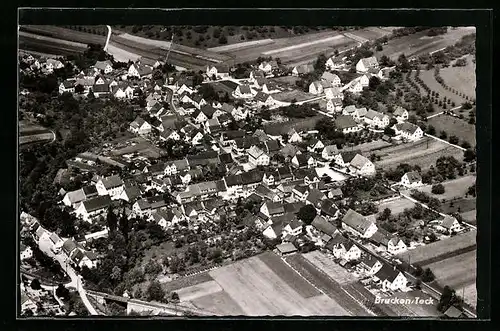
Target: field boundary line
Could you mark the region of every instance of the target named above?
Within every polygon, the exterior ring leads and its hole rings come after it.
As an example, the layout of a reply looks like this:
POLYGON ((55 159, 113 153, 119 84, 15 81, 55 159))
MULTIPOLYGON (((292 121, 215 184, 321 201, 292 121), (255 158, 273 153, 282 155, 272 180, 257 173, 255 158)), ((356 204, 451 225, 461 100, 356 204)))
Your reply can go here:
POLYGON ((467 150, 466 149, 457 145, 452 144, 445 140, 439 138, 435 136, 425 133, 424 134, 424 135, 430 137, 434 139, 442 142, 447 144, 451 146, 459 149, 463 151, 467 150))

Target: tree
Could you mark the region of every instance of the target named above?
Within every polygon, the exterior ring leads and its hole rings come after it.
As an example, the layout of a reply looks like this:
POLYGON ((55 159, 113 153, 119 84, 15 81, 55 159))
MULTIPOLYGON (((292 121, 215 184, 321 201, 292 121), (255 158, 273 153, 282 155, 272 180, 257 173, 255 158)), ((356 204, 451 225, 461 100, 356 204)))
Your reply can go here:
POLYGON ((464 161, 466 162, 470 162, 474 160, 476 156, 476 154, 474 150, 469 148, 464 151, 464 161))
POLYGON ((320 54, 317 59, 313 66, 316 71, 324 71, 326 67, 326 63, 327 59, 325 55, 326 54, 320 54))
POLYGON ((441 139, 445 139, 447 138, 447 134, 446 131, 442 130, 440 133, 440 134, 439 138, 441 139))
POLYGON ((392 212, 391 211, 389 208, 385 208, 380 215, 379 214, 378 220, 385 221, 385 220, 389 220, 390 217, 392 212))
POLYGON ((106 218, 107 224, 108 227, 110 232, 114 232, 117 229, 118 219, 111 206, 110 208, 109 206, 106 218))
POLYGON ((427 134, 431 135, 435 135, 436 131, 435 127, 431 125, 430 124, 427 128, 427 134))
POLYGON ((457 136, 453 135, 451 136, 450 136, 448 140, 450 143, 455 145, 459 143, 459 138, 457 136))
POLYGON ((395 130, 388 126, 385 128, 384 129, 384 134, 389 135, 387 136, 391 136, 391 137, 396 135, 395 130))
POLYGON ((70 292, 63 284, 59 284, 57 288, 56 289, 56 294, 57 296, 66 300, 69 298, 70 292))
POLYGON ((455 290, 446 285, 443 289, 439 302, 437 306, 438 311, 443 312, 445 312, 449 307, 459 303, 459 301, 456 295, 455 290))
POLYGON ((443 194, 445 191, 445 187, 441 184, 436 184, 432 186, 431 192, 434 194, 443 194))
POLYGON ((158 281, 155 280, 150 283, 146 291, 146 294, 149 301, 153 301, 164 302, 165 300, 165 293, 161 285, 158 281))
POLYGON ((413 271, 413 275, 416 277, 421 277, 423 273, 424 272, 422 267, 419 265, 415 265, 415 267, 413 271))
POLYGON ((75 87, 75 93, 82 94, 83 94, 85 89, 84 89, 83 85, 79 84, 78 83, 75 87))
POLYGON ((227 44, 227 42, 228 42, 226 37, 225 35, 221 35, 218 41, 220 45, 221 44, 227 44))
POLYGON ((37 278, 36 278, 32 280, 30 285, 32 289, 37 290, 41 290, 42 288, 40 282, 37 278))
POLYGON ((378 44, 376 47, 376 51, 378 51, 378 52, 383 50, 383 48, 381 44, 378 44))
POLYGON ((302 207, 301 207, 299 211, 297 213, 297 217, 303 222, 307 225, 310 225, 318 213, 313 205, 307 205, 302 207))
POLYGON ((180 299, 178 293, 174 291, 174 292, 171 293, 171 300, 174 301, 178 302, 180 299))
POLYGON ((381 83, 380 79, 377 77, 376 76, 372 76, 369 80, 369 89, 373 91, 373 90, 377 89, 377 88, 381 83))

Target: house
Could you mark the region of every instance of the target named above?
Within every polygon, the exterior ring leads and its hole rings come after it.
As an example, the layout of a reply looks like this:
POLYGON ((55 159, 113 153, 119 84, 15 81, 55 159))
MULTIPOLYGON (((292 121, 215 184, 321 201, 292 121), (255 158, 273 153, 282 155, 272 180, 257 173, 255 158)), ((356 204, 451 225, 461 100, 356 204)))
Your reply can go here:
POLYGON ((108 84, 102 84, 96 85, 98 84, 94 84, 92 88, 92 91, 94 95, 96 98, 104 96, 106 96, 110 93, 110 89, 108 84))
POLYGON ((91 199, 87 200, 81 203, 79 207, 76 209, 75 214, 79 217, 88 222, 92 222, 93 218, 102 214, 106 212, 112 201, 110 195, 104 195, 91 199))
POLYGON ((369 241, 375 245, 376 245, 377 249, 377 251, 387 251, 387 249, 388 243, 392 236, 390 233, 382 228, 378 228, 376 232, 369 238, 369 241))
POLYGON ((268 74, 272 72, 272 70, 277 69, 278 67, 278 65, 276 61, 274 60, 268 61, 270 62, 265 61, 261 63, 260 64, 258 68, 260 70, 268 74))
POLYGON ((262 92, 268 94, 277 93, 281 91, 279 87, 276 83, 271 81, 272 82, 267 82, 262 85, 262 92))
POLYGON ((322 216, 326 216, 332 219, 337 219, 340 214, 339 210, 335 204, 331 199, 326 199, 321 202, 320 213, 322 216))
POLYGON ((249 81, 250 83, 254 83, 256 79, 260 78, 264 78, 265 77, 265 73, 263 71, 259 70, 254 70, 250 72, 249 77, 249 81))
POLYGON ((73 93, 75 92, 75 81, 73 80, 68 80, 68 79, 61 82, 61 84, 59 86, 59 93, 61 94, 66 92, 73 93))
POLYGON ((350 82, 342 89, 346 90, 350 91, 349 92, 357 94, 362 92, 363 90, 363 85, 358 77, 350 82))
POLYGON ((206 75, 210 78, 216 77, 214 78, 219 79, 229 78, 229 68, 225 66, 219 65, 213 65, 211 66, 207 66, 206 73, 206 75))
POLYGON ((323 143, 318 139, 314 138, 313 138, 308 141, 307 142, 307 150, 312 153, 321 150, 325 147, 323 143))
POLYGON ((389 125, 389 117, 386 115, 379 112, 373 111, 375 110, 369 109, 363 118, 364 122, 367 123, 370 127, 379 128, 384 128, 389 125))
MULTIPOLYGON (((95 76, 95 80, 94 85, 102 85, 107 84, 107 80, 106 79, 103 75, 99 74, 98 74, 95 76)), ((109 84, 108 85, 109 87, 109 84)))
POLYGON ((439 225, 438 228, 443 229, 445 233, 450 234, 458 232, 462 229, 461 228, 460 224, 456 218, 448 215, 446 215, 439 225))
POLYGON ((147 215, 149 215, 151 212, 151 204, 146 200, 148 199, 142 198, 144 199, 140 199, 135 202, 132 207, 132 211, 137 215, 141 217, 147 215))
POLYGON ((251 89, 252 88, 248 85, 238 85, 234 91, 233 94, 234 97, 239 98, 252 98, 257 92, 251 89))
POLYGON ((422 129, 418 126, 414 124, 407 122, 403 122, 405 123, 399 123, 394 125, 393 128, 395 131, 396 135, 399 135, 404 139, 411 141, 416 141, 422 138, 423 137, 423 133, 422 129))
POLYGON ((363 129, 357 125, 359 124, 354 120, 355 119, 351 116, 347 115, 340 115, 334 120, 335 124, 335 127, 343 132, 344 134, 356 132, 357 132, 363 129))
POLYGON ((335 226, 331 223, 327 221, 323 216, 317 215, 313 220, 311 224, 312 227, 318 231, 323 234, 326 234, 332 236, 337 230, 335 226))
POLYGON ((361 251, 358 246, 338 232, 332 235, 332 237, 325 246, 325 248, 331 251, 335 257, 339 259, 343 259, 347 261, 352 261, 359 260, 361 256, 361 251))
POLYGON ((109 195, 112 200, 118 199, 120 194, 124 187, 124 183, 122 179, 117 175, 113 175, 105 178, 101 178, 96 185, 97 191, 100 196, 109 195))
POLYGON ((294 253, 297 252, 297 248, 291 243, 287 242, 289 243, 283 243, 276 246, 276 251, 279 256, 286 256, 294 253))
POLYGON ((67 192, 64 196, 63 200, 62 201, 64 205, 75 208, 76 207, 78 207, 80 203, 86 199, 85 193, 82 189, 78 189, 78 190, 67 192))
POLYGON ((177 131, 169 129, 166 129, 161 132, 159 136, 160 140, 166 141, 168 140, 172 140, 176 141, 180 140, 180 136, 177 131))
POLYGON ((64 67, 63 63, 61 61, 49 58, 49 59, 46 60, 45 64, 45 68, 49 73, 56 69, 60 69, 64 67))
POLYGON ((32 247, 27 246, 22 243, 21 242, 19 247, 20 257, 20 261, 33 257, 33 252, 31 248, 32 247))
POLYGON ((260 107, 264 106, 271 107, 274 103, 275 102, 271 95, 269 95, 263 92, 259 91, 255 96, 254 99, 257 103, 257 106, 260 107))
POLYGON ((371 276, 375 275, 382 267, 383 266, 381 262, 371 254, 366 254, 360 259, 360 263, 366 270, 368 275, 371 276))
POLYGON ((76 265, 80 268, 86 267, 90 269, 95 268, 97 265, 98 260, 96 254, 92 252, 86 252, 79 249, 78 249, 72 254, 71 259, 75 265, 76 265))
POLYGON ((330 86, 331 87, 340 87, 341 85, 341 81, 339 76, 335 74, 326 71, 322 74, 321 79, 321 80, 327 82, 330 86))
POLYGON ((374 222, 370 221, 365 217, 353 210, 349 209, 342 219, 342 228, 356 235, 360 236, 364 238, 369 238, 377 231, 377 227, 374 222))
POLYGON ((302 142, 302 138, 298 132, 293 128, 291 128, 287 134, 288 136, 288 142, 291 143, 297 143, 302 142))
POLYGON ((318 209, 321 208, 322 201, 326 199, 327 198, 325 194, 319 190, 315 188, 311 188, 313 189, 310 189, 307 196, 305 200, 306 204, 311 204, 318 209))
POLYGON ((113 70, 113 66, 111 62, 112 61, 107 60, 105 61, 97 61, 94 65, 94 69, 98 71, 99 73, 103 72, 105 74, 110 74, 113 70))
POLYGON ((159 59, 153 59, 144 57, 140 57, 137 61, 139 64, 153 68, 157 68, 159 66, 163 64, 163 63, 164 62, 159 59))
POLYGON ((137 186, 127 186, 129 185, 125 186, 124 187, 118 198, 119 199, 132 203, 142 195, 142 193, 139 187, 137 186))
POLYGON ((292 159, 292 165, 296 167, 297 168, 311 167, 315 167, 316 165, 316 161, 312 156, 304 154, 296 154, 292 159))
POLYGON ((213 135, 219 133, 221 130, 222 129, 218 119, 216 118, 218 117, 213 117, 215 118, 210 119, 204 123, 204 127, 206 132, 213 135))
POLYGON ((403 175, 400 181, 401 185, 402 185, 408 188, 413 188, 418 187, 423 185, 422 181, 422 177, 420 175, 417 171, 411 171, 413 172, 408 172, 403 175))
POLYGON ((376 58, 376 57, 373 56, 371 57, 360 59, 356 65, 356 71, 361 72, 368 72, 369 69, 377 69, 379 68, 379 64, 376 58))
POLYGON ((408 281, 404 274, 398 270, 394 266, 384 263, 380 269, 375 273, 374 278, 382 283, 382 286, 384 290, 388 289, 393 291, 400 290, 405 288, 408 281))
POLYGON ((320 104, 324 103, 323 109, 326 108, 327 112, 331 113, 334 112, 341 112, 343 107, 343 103, 342 99, 344 98, 334 98, 332 99, 320 100, 319 104, 322 105, 320 104))
MULTIPOLYGON (((236 107, 238 108, 233 108, 233 111, 231 112, 231 116, 237 121, 245 120, 248 117, 249 113, 248 109, 247 109, 243 107, 236 107)), ((272 102, 272 98, 268 100, 271 100, 272 102)))
POLYGON ((387 251, 391 254, 396 255, 401 253, 407 250, 408 248, 404 241, 395 235, 394 237, 389 240, 387 246, 387 251))
POLYGON ((349 170, 351 174, 352 173, 363 176, 370 176, 375 174, 375 167, 371 161, 367 158, 361 154, 357 154, 351 161, 349 166, 349 170))
POLYGON ((326 65, 326 69, 331 70, 336 70, 340 69, 345 66, 344 62, 339 59, 333 58, 335 57, 330 57, 326 62, 325 67, 326 65))
POLYGON ((151 125, 139 116, 130 124, 130 131, 137 134, 142 135, 146 135, 150 133, 152 129, 151 125))
POLYGON ((40 242, 46 240, 48 240, 50 236, 50 233, 43 228, 42 226, 38 225, 38 227, 36 228, 34 236, 36 240, 37 240, 40 242))
MULTIPOLYGON (((301 153, 298 147, 293 145, 290 143, 289 143, 282 148, 281 149, 279 153, 285 157, 285 159, 290 159, 294 157, 296 155, 301 153)), ((299 134, 295 135, 298 136, 298 135, 299 134)))
POLYGON ((292 71, 292 76, 301 76, 305 74, 310 73, 314 71, 314 68, 312 64, 303 64, 305 65, 300 65, 293 68, 292 71))
POLYGON ((139 63, 135 63, 137 64, 131 64, 128 70, 127 74, 132 77, 147 78, 151 78, 153 72, 152 68, 148 66, 142 65, 139 63))
POLYGON ((289 213, 285 215, 290 215, 286 221, 284 222, 285 226, 284 225, 283 232, 286 234, 284 235, 289 234, 293 236, 297 236, 301 234, 303 229, 303 224, 297 217, 294 213, 289 213), (291 220, 290 217, 294 217, 291 220))
POLYGON ((321 154, 322 158, 328 161, 332 161, 336 155, 340 153, 337 148, 336 145, 329 145, 324 147, 321 154))
POLYGON ((343 193, 341 189, 337 187, 338 188, 333 188, 328 191, 327 195, 329 199, 337 200, 342 199, 343 195, 343 193))
POLYGON ((281 145, 279 141, 278 140, 270 139, 266 141, 263 144, 265 151, 269 154, 276 153, 280 151, 281 145))
POLYGON ((359 152, 355 150, 351 151, 348 151, 342 152, 336 155, 335 155, 334 159, 336 164, 342 168, 349 167, 350 163, 359 152))
POLYGON ((282 203, 267 201, 269 202, 266 202, 261 206, 260 211, 261 213, 269 218, 270 218, 282 215, 285 213, 284 207, 282 203))
POLYGON ((258 147, 256 146, 252 146, 247 152, 249 159, 250 164, 254 165, 255 166, 265 166, 269 165, 270 159, 268 154, 258 147))
POLYGON ((409 115, 407 110, 404 108, 400 106, 397 106, 393 113, 394 117, 399 121, 397 122, 403 122, 407 120, 408 120, 409 115))
POLYGON ((324 88, 324 92, 327 99, 327 100, 338 99, 342 100, 344 99, 344 95, 341 89, 337 87, 327 87, 329 88, 324 88))
POLYGON ((282 196, 278 193, 280 192, 276 192, 261 184, 260 185, 256 187, 254 193, 264 199, 267 199, 273 202, 282 202, 282 196))
POLYGON ((309 193, 309 188, 307 185, 303 184, 299 184, 299 185, 294 186, 292 190, 292 195, 295 200, 301 201, 305 201, 309 193))
POLYGON ((323 86, 320 81, 313 81, 309 86, 309 93, 316 95, 319 94, 323 93, 323 86))

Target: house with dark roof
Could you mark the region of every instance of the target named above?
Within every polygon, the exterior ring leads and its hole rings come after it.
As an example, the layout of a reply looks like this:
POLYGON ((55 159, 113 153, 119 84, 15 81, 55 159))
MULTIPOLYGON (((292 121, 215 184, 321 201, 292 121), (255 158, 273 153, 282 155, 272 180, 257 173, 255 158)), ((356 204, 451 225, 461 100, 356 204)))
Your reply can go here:
POLYGON ((382 268, 382 264, 380 260, 379 260, 371 254, 365 254, 360 260, 360 264, 367 270, 367 274, 371 276, 375 274, 382 268))
POLYGON ((331 223, 327 221, 323 216, 317 215, 313 220, 311 224, 312 227, 318 231, 323 234, 327 234, 331 236, 337 231, 336 227, 331 223))
POLYGON ((289 242, 285 242, 287 243, 283 243, 276 246, 276 251, 279 256, 286 256, 294 253, 297 252, 297 248, 291 243, 289 242))
POLYGON ((321 205, 320 210, 321 215, 329 217, 333 219, 335 219, 339 216, 340 212, 339 210, 333 201, 329 199, 326 199, 321 201, 321 205))
POLYGON ((102 178, 97 182, 96 187, 98 194, 102 196, 105 195, 109 195, 110 198, 114 200, 118 198, 124 187, 124 183, 122 179, 118 175, 114 175, 108 177, 102 178))
POLYGON ((258 93, 254 90, 248 85, 238 85, 233 92, 233 96, 237 98, 251 98, 258 93))
POLYGON ((282 196, 279 193, 272 190, 262 184, 259 184, 255 189, 254 193, 263 198, 269 200, 273 202, 282 202, 283 200, 282 196))
POLYGON ((361 72, 368 72, 369 69, 373 69, 373 68, 377 69, 379 68, 379 64, 376 57, 374 56, 370 56, 372 57, 364 58, 360 59, 356 65, 356 71, 361 72))
POLYGON ((395 266, 392 266, 386 263, 383 263, 382 267, 377 271, 373 277, 376 281, 380 281, 382 285, 382 290, 390 290, 392 291, 401 290, 405 288, 408 282, 407 278, 406 278, 402 272, 398 270, 395 266))
POLYGON ((359 260, 361 256, 361 251, 359 247, 355 245, 353 241, 345 237, 338 232, 335 232, 325 246, 325 248, 331 251, 335 257, 339 259, 343 259, 349 261, 359 260))
POLYGON ((301 201, 305 201, 309 193, 309 188, 307 185, 303 184, 299 184, 299 185, 294 186, 292 190, 292 197, 296 200, 301 201))
POLYGON ((102 214, 104 214, 111 205, 112 201, 111 197, 108 195, 103 195, 87 200, 83 201, 80 205, 75 211, 75 214, 79 217, 88 222, 92 222, 92 220, 102 214))
POLYGON ((306 154, 297 154, 292 158, 291 162, 294 167, 298 168, 315 167, 316 165, 316 161, 313 156, 306 154))
POLYGON ((277 202, 267 201, 261 206, 260 211, 263 214, 270 218, 282 215, 285 213, 284 207, 282 203, 281 202, 277 202))
POLYGON ((349 166, 351 162, 355 157, 355 156, 359 154, 359 151, 355 150, 351 150, 353 151, 345 151, 338 154, 334 156, 334 162, 339 166, 343 168, 345 167, 349 167, 349 166))
POLYGON ((377 250, 380 251, 386 251, 387 249, 388 243, 392 236, 389 232, 382 228, 378 228, 377 230, 369 239, 370 242, 377 246, 377 250))
POLYGON ((404 108, 398 105, 395 109, 393 113, 393 115, 400 123, 405 121, 408 120, 409 115, 408 111, 404 108))
POLYGON ((137 134, 144 135, 148 134, 150 133, 152 129, 151 125, 142 118, 139 115, 134 121, 130 123, 130 131, 137 134))
POLYGON ((404 174, 401 179, 400 184, 408 188, 413 188, 418 187, 423 185, 422 181, 422 177, 420 175, 417 171, 412 171, 404 174))
POLYGON ((416 141, 422 138, 424 134, 421 128, 418 126, 414 124, 407 122, 403 122, 405 123, 398 123, 393 126, 393 128, 395 131, 396 135, 401 137, 401 139, 405 139, 411 141, 416 141))
POLYGON ((362 129, 351 115, 340 115, 334 120, 335 126, 337 129, 341 130, 344 134, 356 132, 360 131, 362 129))
POLYGON ((272 96, 261 91, 260 91, 258 92, 257 92, 254 98, 254 99, 257 103, 257 105, 258 107, 267 106, 269 107, 273 105, 275 101, 272 96))
POLYGON ((327 194, 328 198, 333 200, 337 200, 342 199, 343 195, 343 193, 341 189, 337 187, 330 189, 327 194))
POLYGON ((354 234, 364 238, 369 238, 377 231, 377 227, 375 223, 369 220, 362 215, 351 209, 349 209, 342 219, 342 228, 354 234))
POLYGON ((460 224, 456 218, 448 215, 447 216, 446 214, 437 227, 440 230, 448 234, 456 233, 460 231, 462 228, 460 224))
POLYGON ((317 209, 321 208, 322 202, 327 199, 327 197, 324 193, 319 190, 315 188, 311 189, 310 189, 308 194, 305 200, 307 205, 308 204, 312 204, 317 209))
POLYGON ((131 186, 125 185, 122 191, 119 196, 119 199, 132 203, 136 200, 141 197, 142 193, 140 188, 137 186, 131 186))

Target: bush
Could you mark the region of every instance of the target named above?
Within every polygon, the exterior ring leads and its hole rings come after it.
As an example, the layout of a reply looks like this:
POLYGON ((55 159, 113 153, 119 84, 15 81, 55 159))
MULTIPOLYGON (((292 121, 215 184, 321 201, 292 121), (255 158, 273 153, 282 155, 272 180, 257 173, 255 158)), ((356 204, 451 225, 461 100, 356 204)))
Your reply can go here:
POLYGON ((448 140, 451 144, 455 144, 455 145, 459 143, 459 138, 457 136, 453 135, 451 136, 450 136, 448 140))
POLYGON ((445 187, 441 184, 436 184, 432 186, 431 192, 434 194, 443 194, 445 191, 445 187))

